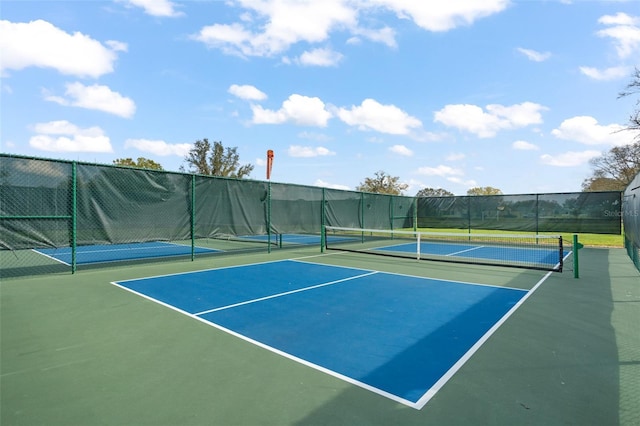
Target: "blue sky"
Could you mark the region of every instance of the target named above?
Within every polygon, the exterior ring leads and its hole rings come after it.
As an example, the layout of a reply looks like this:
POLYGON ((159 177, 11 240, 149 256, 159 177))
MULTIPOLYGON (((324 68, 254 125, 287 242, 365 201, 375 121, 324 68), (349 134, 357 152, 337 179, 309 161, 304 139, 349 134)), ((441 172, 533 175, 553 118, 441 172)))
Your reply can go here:
POLYGON ((423 187, 442 188, 461 196, 471 187, 493 186, 507 194, 580 191, 582 181, 591 175, 590 160, 618 145, 632 143, 634 134, 622 130, 636 106, 634 97, 618 99, 640 61, 640 1, 516 1, 500 0, 428 2, 401 0, 239 0, 217 1, 120 0, 110 1, 3 1, 0 5, 0 152, 111 164, 114 159, 146 157, 160 163, 167 170, 178 170, 194 141, 205 138, 238 149, 241 162, 255 165, 251 178, 265 181, 266 150, 275 151, 272 181, 352 190, 380 170, 409 185, 405 195, 413 195, 423 187))

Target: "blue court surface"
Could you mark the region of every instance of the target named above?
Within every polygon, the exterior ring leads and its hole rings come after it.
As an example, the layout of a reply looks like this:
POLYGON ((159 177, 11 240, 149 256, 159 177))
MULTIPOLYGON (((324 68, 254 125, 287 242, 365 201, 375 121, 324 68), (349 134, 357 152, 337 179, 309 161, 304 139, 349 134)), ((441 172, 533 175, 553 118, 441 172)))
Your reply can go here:
POLYGON ((530 293, 526 290, 433 279, 352 268, 324 265, 292 260, 286 260, 117 282, 113 284, 160 303, 265 348, 419 410, 464 363, 530 293))
MULTIPOLYGON (((88 264, 121 261, 160 257, 191 255, 191 246, 164 242, 148 242, 143 243, 79 246, 76 249, 76 264, 88 264)), ((40 249, 34 251, 64 264, 70 265, 72 262, 72 256, 71 247, 66 247, 62 248, 40 249)), ((220 250, 199 247, 195 247, 195 253, 208 253, 217 252, 220 250)))
MULTIPOLYGON (((555 266, 559 260, 559 252, 557 249, 543 248, 537 248, 533 247, 529 248, 489 246, 469 244, 420 242, 420 253, 426 255, 432 255, 480 260, 490 260, 512 262, 524 262, 543 265, 555 266)), ((375 250, 391 252, 417 253, 417 243, 404 243, 400 244, 376 248, 375 250)))

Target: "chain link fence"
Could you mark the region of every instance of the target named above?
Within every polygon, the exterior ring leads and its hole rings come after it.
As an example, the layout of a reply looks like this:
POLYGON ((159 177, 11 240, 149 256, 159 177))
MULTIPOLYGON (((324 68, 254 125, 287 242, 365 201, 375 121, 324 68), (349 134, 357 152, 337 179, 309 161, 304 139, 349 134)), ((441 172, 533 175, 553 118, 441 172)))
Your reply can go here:
POLYGON ((624 192, 622 216, 623 220, 625 236, 625 247, 629 256, 638 270, 640 271, 640 173, 638 173, 632 182, 628 186, 624 192))
POLYGON ((368 193, 262 181, 233 179, 108 165, 103 165, 0 154, 0 278, 37 274, 75 271, 79 268, 113 262, 144 262, 173 257, 191 259, 202 256, 274 250, 308 244, 320 245, 323 225, 354 228, 388 229, 444 228, 546 232, 621 233, 622 201, 620 192, 412 198, 411 197, 368 193))

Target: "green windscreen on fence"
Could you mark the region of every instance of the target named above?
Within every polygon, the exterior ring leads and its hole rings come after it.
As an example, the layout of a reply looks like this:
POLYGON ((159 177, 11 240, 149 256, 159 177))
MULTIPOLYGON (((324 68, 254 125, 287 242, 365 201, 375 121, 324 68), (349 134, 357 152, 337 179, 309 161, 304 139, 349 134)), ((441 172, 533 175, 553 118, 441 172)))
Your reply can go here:
POLYGON ((323 190, 322 188, 283 184, 275 183, 271 183, 270 198, 271 209, 270 219, 271 229, 274 234, 319 234, 322 223, 322 210, 323 190))
POLYGON ((621 193, 617 191, 608 192, 590 192, 547 194, 446 197, 418 197, 417 219, 419 228, 475 229, 542 232, 621 234, 621 223, 620 219, 622 204, 621 193))
POLYGON ((72 214, 72 165, 68 163, 53 162, 44 160, 17 158, 1 158, 0 177, 0 215, 2 219, 0 231, 0 248, 4 250, 19 250, 43 247, 53 247, 69 244, 71 232, 70 221, 72 214))
MULTIPOLYGON (((215 179, 204 176, 195 176, 195 235, 196 239, 230 240, 237 237, 267 234, 267 219, 268 187, 266 182, 246 181, 241 181, 229 179, 215 179)), ((188 194, 182 194, 188 199, 188 194)))
POLYGON ((625 248, 636 267, 640 272, 640 173, 638 173, 626 189, 623 196, 623 206, 622 215, 624 227, 625 239, 625 248))
POLYGON ((393 230, 414 230, 428 228, 527 231, 531 232, 620 233, 622 200, 619 192, 446 197, 417 197, 371 193, 242 179, 235 179, 70 161, 54 160, 0 154, 0 278, 43 273, 72 271, 89 265, 125 261, 146 261, 171 257, 190 259, 201 256, 250 251, 265 251, 304 244, 320 246, 323 226, 393 230))
POLYGON ((154 171, 79 164, 77 168, 77 245, 116 244, 155 241, 166 241, 185 240, 190 238, 189 191, 190 180, 188 175, 174 174, 154 171))

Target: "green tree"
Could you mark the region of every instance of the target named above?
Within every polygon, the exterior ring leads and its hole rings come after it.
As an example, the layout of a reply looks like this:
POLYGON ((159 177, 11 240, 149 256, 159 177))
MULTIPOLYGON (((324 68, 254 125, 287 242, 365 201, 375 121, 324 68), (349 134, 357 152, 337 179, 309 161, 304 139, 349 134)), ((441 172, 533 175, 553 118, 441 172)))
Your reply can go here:
MULTIPOLYGON (((213 141, 213 147, 206 137, 205 139, 196 141, 193 148, 189 152, 185 158, 190 171, 197 174, 226 177, 239 178, 248 177, 253 170, 254 166, 250 164, 239 166, 239 155, 237 152, 237 147, 229 147, 225 148, 220 141, 213 141)), ((182 171, 185 168, 181 167, 182 171)))
POLYGON ((640 171, 640 140, 632 144, 614 147, 600 157, 595 157, 589 161, 594 170, 592 176, 584 180, 582 184, 583 191, 589 191, 612 190, 621 191, 625 189, 633 179, 640 171))
POLYGON ((440 188, 435 189, 433 188, 423 188, 417 192, 416 197, 435 197, 454 196, 454 194, 444 189, 440 188))
POLYGON ((142 157, 138 157, 136 162, 131 158, 120 158, 113 161, 113 164, 117 165, 149 169, 160 170, 164 170, 162 166, 158 163, 150 159, 142 157))
POLYGON ((477 187, 471 188, 467 191, 467 195, 475 196, 480 195, 499 195, 503 194, 501 190, 493 187, 488 186, 486 187, 477 187))
POLYGON ((402 192, 408 188, 408 184, 399 183, 399 177, 393 177, 387 174, 383 171, 376 171, 374 178, 367 177, 364 182, 359 185, 356 189, 357 191, 396 195, 402 195, 402 192))

